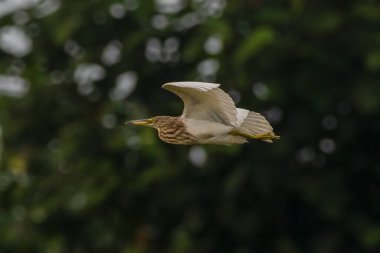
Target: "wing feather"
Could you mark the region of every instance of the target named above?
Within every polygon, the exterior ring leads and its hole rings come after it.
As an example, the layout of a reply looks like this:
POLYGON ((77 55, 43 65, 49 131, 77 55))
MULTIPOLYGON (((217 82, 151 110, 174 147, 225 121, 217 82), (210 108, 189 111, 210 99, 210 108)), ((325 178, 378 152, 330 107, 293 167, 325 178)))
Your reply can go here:
POLYGON ((164 84, 162 87, 178 95, 184 101, 184 110, 182 116, 188 118, 202 120, 207 120, 222 123, 231 126, 236 126, 237 111, 233 101, 229 95, 219 88, 220 84, 199 82, 175 82, 164 84))
POLYGON ((242 124, 238 127, 242 130, 251 134, 257 135, 259 134, 263 134, 274 131, 273 130, 273 129, 269 122, 265 119, 265 117, 260 114, 256 112, 250 111, 249 110, 247 114, 247 110, 245 109, 238 108, 237 111, 238 111, 238 115, 244 115, 244 120, 242 117, 242 124))

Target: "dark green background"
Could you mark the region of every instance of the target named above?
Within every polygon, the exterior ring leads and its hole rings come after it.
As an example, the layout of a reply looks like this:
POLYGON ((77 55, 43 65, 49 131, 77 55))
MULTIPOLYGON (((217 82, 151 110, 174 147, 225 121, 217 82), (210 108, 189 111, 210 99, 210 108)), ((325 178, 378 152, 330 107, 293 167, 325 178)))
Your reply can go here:
POLYGON ((380 4, 377 0, 317 1, 296 0, 280 1, 199 1, 137 1, 62 1, 57 10, 47 15, 41 15, 42 4, 60 3, 47 0, 28 8, 0 17, 0 28, 18 25, 33 41, 32 52, 19 58, 4 50, 0 52, 0 75, 19 75, 31 84, 25 96, 13 97, 0 92, 1 157, 0 178, 0 252, 117 252, 132 253, 155 252, 224 252, 233 253, 266 252, 297 253, 380 252, 380 165, 379 160, 380 120, 380 4), (239 99, 238 106, 258 111, 268 116, 281 140, 272 145, 255 141, 241 146, 174 146, 159 141, 155 130, 124 125, 125 120, 161 115, 180 115, 183 105, 176 96, 160 88, 164 82, 182 80, 203 80, 221 83, 223 89, 239 99), (79 91, 75 73, 81 73, 80 64, 95 64, 104 69, 104 78, 84 85, 92 86, 85 95, 79 91), (128 71, 137 77, 135 89, 123 100, 114 100, 110 96, 118 76, 128 71), (104 48, 112 41, 121 50, 120 61, 107 65, 102 58, 104 48), (219 52, 206 50, 204 45, 211 35, 224 45, 219 52), (198 159, 189 160, 189 153, 207 156, 205 163, 198 159), (166 27, 154 27, 152 19, 168 21, 166 27), (215 73, 206 73, 210 64, 219 67, 215 73), (170 14, 159 8, 164 2, 168 3, 170 14), (166 45, 166 49, 157 52, 155 45, 166 45), (182 3, 175 9, 173 3, 182 3))

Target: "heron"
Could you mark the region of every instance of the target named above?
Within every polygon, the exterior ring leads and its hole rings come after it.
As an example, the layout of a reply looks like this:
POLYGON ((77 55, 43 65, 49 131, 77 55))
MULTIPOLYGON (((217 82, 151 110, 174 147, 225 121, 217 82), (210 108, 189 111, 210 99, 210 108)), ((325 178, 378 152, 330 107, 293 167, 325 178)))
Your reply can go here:
POLYGON ((171 91, 183 100, 184 106, 182 115, 177 117, 169 116, 157 116, 146 119, 132 120, 125 123, 128 124, 151 127, 157 129, 159 138, 163 141, 172 144, 181 144, 185 145, 202 144, 214 144, 219 145, 242 144, 248 142, 250 139, 263 141, 271 143, 275 140, 281 138, 273 132, 273 128, 263 115, 253 111, 236 107, 231 97, 225 92, 219 88, 220 84, 213 83, 187 81, 185 82, 172 82, 164 84, 162 88, 171 91))

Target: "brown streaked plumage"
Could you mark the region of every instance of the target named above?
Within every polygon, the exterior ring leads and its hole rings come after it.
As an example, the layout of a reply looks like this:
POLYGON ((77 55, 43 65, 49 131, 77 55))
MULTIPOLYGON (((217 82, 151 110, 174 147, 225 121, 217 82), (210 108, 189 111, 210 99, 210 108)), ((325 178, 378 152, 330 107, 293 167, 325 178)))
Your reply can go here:
POLYGON ((196 82, 176 82, 164 84, 163 88, 167 89, 178 95, 184 101, 184 109, 183 113, 180 117, 162 116, 157 116, 149 119, 135 120, 127 122, 136 125, 150 126, 157 129, 159 138, 165 142, 173 144, 220 144, 224 145, 229 144, 241 144, 247 142, 247 139, 255 139, 270 142, 280 138, 273 131, 273 129, 266 119, 259 113, 240 108, 236 108, 231 98, 225 92, 218 88, 220 84, 196 82))
POLYGON ((194 144, 198 143, 198 139, 194 136, 188 132, 187 132, 184 124, 180 117, 162 116, 157 116, 153 118, 155 123, 153 125, 158 131, 159 138, 165 142, 172 144, 194 144))

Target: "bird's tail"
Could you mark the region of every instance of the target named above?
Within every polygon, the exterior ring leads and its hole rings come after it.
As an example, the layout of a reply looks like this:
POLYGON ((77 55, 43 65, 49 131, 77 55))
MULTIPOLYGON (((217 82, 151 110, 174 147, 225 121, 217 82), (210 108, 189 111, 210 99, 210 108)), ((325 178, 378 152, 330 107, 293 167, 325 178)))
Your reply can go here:
POLYGON ((281 138, 275 134, 272 127, 269 123, 265 118, 265 117, 260 114, 259 113, 238 108, 238 114, 245 114, 246 116, 239 127, 234 130, 233 134, 245 137, 251 139, 256 139, 272 143, 276 139, 281 138))

